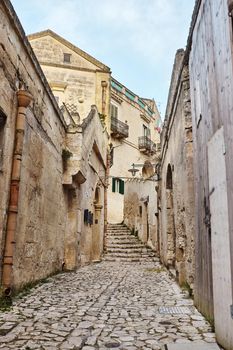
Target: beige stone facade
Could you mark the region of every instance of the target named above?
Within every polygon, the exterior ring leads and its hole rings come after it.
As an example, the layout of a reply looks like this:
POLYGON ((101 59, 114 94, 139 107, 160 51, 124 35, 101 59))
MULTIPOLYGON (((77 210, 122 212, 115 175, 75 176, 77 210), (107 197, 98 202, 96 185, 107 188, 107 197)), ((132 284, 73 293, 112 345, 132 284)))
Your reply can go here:
POLYGON ((70 43, 50 30, 38 33, 29 36, 30 42, 37 56, 54 94, 60 106, 66 107, 77 123, 77 118, 83 119, 89 110, 91 105, 95 104, 105 124, 110 137, 109 141, 111 152, 111 163, 109 171, 109 184, 107 200, 108 204, 108 222, 113 223, 119 223, 123 221, 124 201, 124 194, 119 192, 119 181, 124 182, 131 174, 127 171, 133 163, 144 164, 145 160, 150 159, 155 152, 157 143, 159 143, 159 134, 156 128, 160 121, 160 116, 154 100, 146 99, 141 98, 111 77, 111 73, 109 68, 70 43), (113 193, 112 181, 116 181, 116 187, 113 193), (139 138, 141 138, 141 143, 139 146, 139 138))
MULTIPOLYGON (((110 185, 108 191, 108 219, 110 223, 119 223, 123 221, 124 217, 124 195, 119 191, 119 187, 114 191, 112 182, 116 179, 123 179, 120 181, 127 181, 127 178, 131 176, 128 170, 132 167, 132 163, 139 164, 139 171, 135 177, 142 178, 142 166, 146 160, 150 160, 154 162, 159 147, 160 137, 157 127, 160 121, 160 116, 156 104, 153 100, 143 99, 132 92, 116 80, 112 79, 111 100, 111 139, 113 159, 113 163, 110 169, 110 185)), ((145 188, 145 197, 147 190, 145 188)))
POLYGON ((192 129, 191 108, 188 66, 185 63, 185 54, 183 50, 179 50, 176 55, 173 71, 164 125, 161 140, 161 167, 160 174, 161 178, 159 191, 160 221, 160 229, 159 248, 160 256, 165 265, 174 268, 175 272, 180 284, 188 284, 191 289, 193 289, 194 277, 194 266, 195 262, 194 255, 194 200, 193 177, 193 154, 192 129))
POLYGON ((28 36, 28 38, 39 61, 45 75, 60 107, 65 103, 66 107, 69 111, 76 122, 82 121, 88 114, 92 105, 96 105, 100 114, 102 114, 107 126, 109 126, 109 112, 110 90, 110 69, 106 66, 97 60, 73 45, 52 31, 48 30, 28 36))
POLYGON ((63 269, 73 269, 81 263, 99 259, 103 248, 103 230, 104 214, 103 205, 106 164, 107 134, 95 106, 87 112, 86 119, 72 114, 65 109, 62 113, 50 88, 12 7, 8 0, 3 0, 0 6, 1 23, 0 28, 0 77, 0 116, 1 130, 0 137, 1 157, 0 180, 0 246, 2 259, 1 270, 1 281, 3 292, 10 294, 12 289, 19 289, 24 285, 45 277, 63 269), (88 208, 88 216, 84 223, 84 210, 88 208))
POLYGON ((153 179, 144 180, 140 179, 131 179, 126 182, 125 186, 124 209, 124 222, 131 230, 134 234, 138 236, 141 241, 149 246, 156 251, 158 250, 158 220, 157 197, 157 193, 155 188, 157 183, 158 182, 153 179))

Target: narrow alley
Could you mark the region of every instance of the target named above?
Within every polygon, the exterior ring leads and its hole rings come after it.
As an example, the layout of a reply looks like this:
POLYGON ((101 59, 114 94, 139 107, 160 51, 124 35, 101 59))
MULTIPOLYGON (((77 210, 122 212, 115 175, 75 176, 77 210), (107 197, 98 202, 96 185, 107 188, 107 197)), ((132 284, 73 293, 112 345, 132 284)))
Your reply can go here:
POLYGON ((44 1, 28 0, 0 0, 0 350, 138 350, 233 350, 233 214, 233 50, 233 0, 139 0, 125 1, 105 0, 98 2, 91 0, 44 1))
POLYGON ((12 349, 16 350, 43 349, 49 350, 62 349, 81 349, 86 350, 118 348, 127 350, 142 349, 164 349, 164 344, 178 343, 179 347, 170 349, 188 349, 189 344, 202 346, 201 349, 219 349, 215 343, 215 336, 209 324, 195 308, 192 300, 187 296, 187 292, 183 292, 169 275, 168 271, 160 265, 159 260, 151 257, 151 261, 127 262, 113 262, 107 261, 83 267, 76 272, 59 274, 46 280, 24 296, 20 296, 14 301, 12 310, 0 314, 0 348, 5 350, 12 349))

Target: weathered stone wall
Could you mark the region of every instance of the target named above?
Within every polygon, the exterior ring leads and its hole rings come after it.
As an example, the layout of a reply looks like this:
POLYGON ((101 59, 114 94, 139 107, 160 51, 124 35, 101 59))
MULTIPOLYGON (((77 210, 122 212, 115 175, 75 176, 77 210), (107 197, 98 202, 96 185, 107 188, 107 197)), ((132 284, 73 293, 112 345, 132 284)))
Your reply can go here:
POLYGON ((2 256, 4 256, 9 196, 11 179, 12 157, 15 139, 15 124, 18 107, 16 93, 21 85, 29 91, 33 98, 26 114, 25 132, 20 134, 23 138, 23 145, 19 189, 19 195, 17 220, 13 258, 12 286, 17 289, 27 283, 43 278, 64 268, 69 270, 74 269, 82 263, 100 259, 103 250, 104 224, 104 192, 108 137, 105 126, 101 122, 97 108, 94 105, 82 123, 77 124, 77 120, 73 120, 70 114, 66 114, 66 123, 63 116, 28 41, 8 0, 4 0, 0 6, 0 16, 1 20, 0 33, 1 42, 0 73, 1 77, 0 86, 3 92, 0 96, 0 112, 1 120, 6 117, 6 121, 3 131, 1 128, 1 155, 3 155, 0 172, 0 230, 0 239, 2 256), (92 222, 84 223, 84 212, 87 208, 93 215, 92 222), (11 23, 16 23, 14 28, 11 23))
POLYGON ((150 180, 141 180, 133 179, 127 181, 125 185, 124 208, 124 222, 130 229, 136 233, 141 241, 148 244, 152 249, 157 250, 158 246, 158 230, 157 207, 157 193, 155 189, 156 183, 150 180))
POLYGON ((194 144, 195 178, 196 230, 196 272, 194 300, 198 308, 210 319, 214 319, 215 330, 218 343, 225 349, 233 350, 233 320, 229 305, 233 305, 233 165, 233 125, 232 121, 233 99, 233 72, 232 41, 233 37, 232 16, 232 1, 224 0, 203 0, 196 3, 188 44, 193 126, 194 144))
POLYGON ((68 215, 69 219, 67 224, 65 254, 65 268, 72 269, 81 264, 99 259, 103 249, 104 219, 104 188, 107 144, 108 140, 106 131, 101 123, 98 112, 106 115, 105 124, 109 127, 108 117, 109 113, 110 79, 110 70, 99 62, 54 33, 49 31, 46 35, 36 34, 29 37, 30 42, 38 58, 55 96, 59 97, 59 106, 65 103, 72 119, 66 138, 66 147, 73 154, 67 161, 67 168, 63 176, 63 183, 67 188, 72 187, 69 191, 69 210, 68 215), (93 224, 84 223, 84 210, 88 210, 93 216, 93 224), (71 54, 71 63, 65 63, 63 59, 64 53, 71 54), (94 201, 97 186, 99 193, 99 202, 96 207, 94 201), (106 86, 102 87, 102 82, 106 82, 106 86))
POLYGON ((33 97, 33 101, 27 111, 25 133, 23 145, 22 165, 20 177, 19 203, 13 264, 13 283, 15 288, 19 288, 24 284, 44 277, 62 268, 64 252, 64 243, 66 202, 62 185, 62 150, 65 131, 63 119, 58 107, 27 41, 23 31, 8 1, 2 1, 0 7, 0 73, 1 77, 0 82, 1 89, 0 100, 0 106, 7 118, 4 134, 3 161, 0 176, 0 222, 1 252, 3 252, 5 238, 9 196, 9 189, 11 170, 17 102, 16 93, 20 85, 26 86, 33 97))
POLYGON ((86 181, 81 187, 79 192, 82 209, 82 216, 81 218, 82 222, 81 229, 82 227, 81 244, 81 264, 95 260, 99 260, 103 251, 104 227, 104 194, 105 176, 107 156, 107 151, 108 137, 102 126, 97 110, 96 110, 91 122, 89 122, 83 131, 83 143, 82 158, 87 160, 86 181), (84 210, 87 209, 93 214, 93 221, 92 225, 86 224, 84 222, 84 210), (96 198, 96 191, 98 191, 98 198, 96 198))
POLYGON ((194 276, 194 201, 193 178, 193 160, 192 129, 189 80, 189 75, 188 68, 184 63, 184 51, 180 49, 177 53, 173 71, 163 132, 162 134, 161 167, 160 200, 161 211, 160 214, 161 225, 160 234, 160 252, 162 261, 168 266, 175 268, 178 279, 181 284, 187 282, 191 288, 193 288, 194 276))

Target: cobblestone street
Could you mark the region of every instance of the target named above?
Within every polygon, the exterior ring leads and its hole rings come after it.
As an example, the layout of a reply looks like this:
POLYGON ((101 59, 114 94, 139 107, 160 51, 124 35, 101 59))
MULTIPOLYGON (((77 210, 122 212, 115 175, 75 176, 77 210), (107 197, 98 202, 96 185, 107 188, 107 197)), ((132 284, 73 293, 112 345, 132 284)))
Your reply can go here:
POLYGON ((209 325, 193 306, 193 302, 179 289, 166 270, 158 263, 116 263, 103 262, 99 264, 86 266, 73 273, 60 274, 47 280, 31 290, 29 294, 15 300, 11 311, 0 314, 1 349, 44 349, 48 350, 59 349, 81 349, 86 350, 118 348, 127 350, 142 349, 163 349, 164 344, 175 342, 182 343, 195 342, 201 344, 215 342, 215 337, 209 325))

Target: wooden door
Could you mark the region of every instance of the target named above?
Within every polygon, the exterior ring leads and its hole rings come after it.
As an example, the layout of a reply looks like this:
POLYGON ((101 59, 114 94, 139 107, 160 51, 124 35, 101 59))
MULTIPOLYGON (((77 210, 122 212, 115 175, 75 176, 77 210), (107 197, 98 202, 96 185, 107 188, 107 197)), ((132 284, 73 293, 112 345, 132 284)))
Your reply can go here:
POLYGON ((224 142, 224 131, 222 126, 208 142, 208 163, 209 177, 210 199, 211 225, 211 236, 212 258, 213 282, 214 311, 215 327, 217 338, 221 345, 229 349, 233 349, 233 320, 230 313, 230 307, 232 303, 231 267, 230 256, 230 244, 228 210, 228 200, 225 157, 226 153, 224 142))

